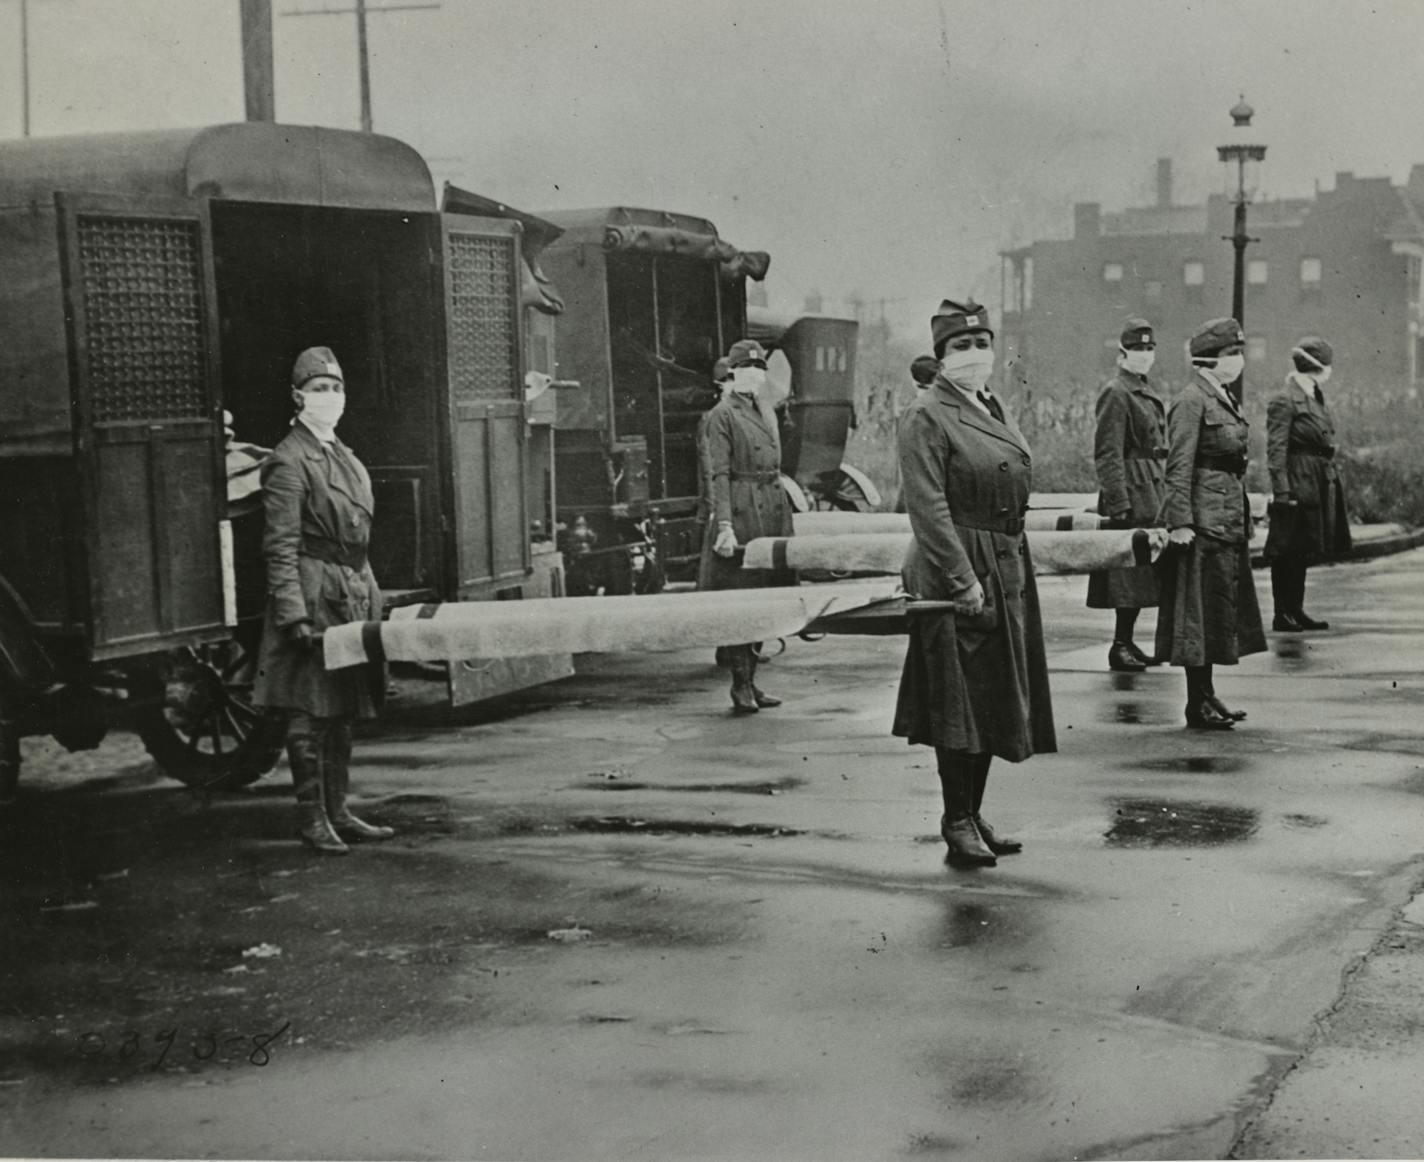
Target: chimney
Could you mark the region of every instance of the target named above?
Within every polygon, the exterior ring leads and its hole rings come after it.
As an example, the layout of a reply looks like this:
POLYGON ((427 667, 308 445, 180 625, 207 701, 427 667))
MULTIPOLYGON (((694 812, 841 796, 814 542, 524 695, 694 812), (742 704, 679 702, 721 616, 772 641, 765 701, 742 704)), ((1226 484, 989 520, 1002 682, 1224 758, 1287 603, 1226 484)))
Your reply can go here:
POLYGON ((1172 163, 1170 158, 1159 158, 1156 163, 1156 206, 1163 209, 1168 208, 1172 205, 1172 163))
POLYGON ((1076 203, 1074 207, 1074 238, 1097 237, 1100 233, 1100 203, 1076 203))
POLYGON ((245 108, 246 120, 274 122, 275 115, 272 9, 271 0, 241 0, 241 26, 245 108))

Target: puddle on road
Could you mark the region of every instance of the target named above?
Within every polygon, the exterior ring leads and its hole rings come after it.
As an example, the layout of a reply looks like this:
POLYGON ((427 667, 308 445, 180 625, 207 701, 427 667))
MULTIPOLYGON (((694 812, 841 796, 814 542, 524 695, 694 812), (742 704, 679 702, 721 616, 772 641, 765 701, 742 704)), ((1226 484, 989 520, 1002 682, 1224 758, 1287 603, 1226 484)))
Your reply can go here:
POLYGON ((1325 818, 1307 814, 1293 813, 1281 816, 1282 822, 1288 827, 1295 829, 1312 829, 1326 826, 1329 821, 1325 818))
POLYGON ((938 944, 939 948, 963 948, 999 942, 1022 935, 1022 926, 1017 924, 1007 905, 958 900, 947 902, 941 917, 938 944))
POLYGON ((1126 701, 1105 706, 1100 713, 1100 721, 1118 724, 1141 725, 1163 725, 1175 721, 1175 714, 1155 704, 1132 701, 1126 701))
POLYGON ((1308 653, 1311 647, 1299 638, 1285 637, 1274 637, 1273 642, 1273 651, 1281 669, 1295 671, 1309 667, 1308 653))
POLYGON ((788 837, 806 834, 802 830, 766 824, 732 824, 693 820, 646 819, 627 816, 570 817, 566 825, 570 830, 602 834, 673 834, 719 836, 788 837))
POLYGON ((1113 820, 1105 835, 1106 845, 1116 847, 1158 847, 1213 846, 1245 841, 1255 834, 1259 826, 1259 812, 1252 809, 1220 804, 1149 798, 1143 799, 1115 799, 1113 820))
POLYGON ((720 793, 774 796, 804 785, 807 780, 797 777, 785 777, 780 779, 742 782, 699 783, 695 784, 653 783, 621 780, 602 773, 595 773, 587 777, 600 780, 593 784, 593 789, 607 791, 650 790, 686 793, 720 793))
POLYGON ((1168 773, 1207 774, 1227 774, 1239 772, 1250 765, 1245 759, 1234 755, 1211 755, 1207 756, 1189 756, 1144 760, 1128 764, 1131 768, 1168 773))

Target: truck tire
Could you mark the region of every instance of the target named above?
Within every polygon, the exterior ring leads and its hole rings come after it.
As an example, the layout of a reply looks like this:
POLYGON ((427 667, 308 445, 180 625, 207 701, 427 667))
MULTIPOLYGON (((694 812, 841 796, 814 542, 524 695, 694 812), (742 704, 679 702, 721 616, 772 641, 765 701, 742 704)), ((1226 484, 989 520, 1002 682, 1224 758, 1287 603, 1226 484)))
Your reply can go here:
POLYGON ((270 771, 279 759, 285 735, 285 719, 252 704, 252 690, 256 659, 256 634, 242 631, 231 640, 172 651, 161 670, 148 679, 151 704, 138 713, 135 728, 150 755, 166 774, 196 789, 230 790, 249 785, 270 771))

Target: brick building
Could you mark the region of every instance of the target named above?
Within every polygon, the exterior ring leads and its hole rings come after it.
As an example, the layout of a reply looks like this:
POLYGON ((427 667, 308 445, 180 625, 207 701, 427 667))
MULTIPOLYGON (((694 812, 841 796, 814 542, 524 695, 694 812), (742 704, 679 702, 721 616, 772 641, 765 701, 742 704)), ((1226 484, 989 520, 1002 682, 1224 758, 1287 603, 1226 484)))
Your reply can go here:
MULTIPOLYGON (((1061 403, 1092 396, 1114 365, 1117 335, 1126 316, 1142 315, 1157 327, 1159 350, 1154 377, 1169 387, 1186 379, 1185 340, 1204 319, 1230 314, 1234 253, 1231 243, 1233 202, 1215 195, 1204 205, 1176 205, 1172 201, 1170 160, 1158 161, 1156 205, 1105 214, 1095 202, 1076 205, 1072 239, 1041 241, 1002 253, 1003 300, 1001 390, 1021 406, 1049 398, 1061 403)), ((1322 333, 1337 351, 1333 391, 1374 393, 1399 400, 1416 399, 1424 370, 1420 278, 1424 246, 1424 165, 1415 165, 1406 185, 1337 172, 1333 188, 1307 198, 1255 202, 1249 207, 1246 292, 1247 395, 1271 391, 1289 369, 1289 350, 1302 333, 1322 333)))

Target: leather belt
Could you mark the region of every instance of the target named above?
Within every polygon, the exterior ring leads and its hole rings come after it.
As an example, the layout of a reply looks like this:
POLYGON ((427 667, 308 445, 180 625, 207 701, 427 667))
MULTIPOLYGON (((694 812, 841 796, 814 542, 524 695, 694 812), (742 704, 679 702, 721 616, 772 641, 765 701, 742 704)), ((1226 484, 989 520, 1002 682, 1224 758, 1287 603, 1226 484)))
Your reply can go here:
POLYGON ((339 564, 358 571, 364 569, 368 559, 367 546, 349 546, 333 539, 303 534, 299 550, 299 554, 333 564, 339 564))
POLYGON ((956 527, 1003 533, 1010 535, 1016 535, 1024 531, 1024 521, 1022 517, 1010 518, 974 518, 962 517, 956 514, 951 514, 951 518, 956 527))
POLYGON ((1149 452, 1130 453, 1124 454, 1124 459, 1139 460, 1165 460, 1167 453, 1167 449, 1163 448, 1155 448, 1149 452))
POLYGON ((1197 469, 1207 469, 1226 472, 1239 477, 1244 475, 1247 465, 1247 457, 1243 454, 1234 455, 1198 456, 1196 463, 1197 469))
POLYGON ((776 483, 780 477, 780 473, 776 471, 744 472, 730 471, 729 475, 732 480, 741 481, 748 481, 760 483, 776 483))

